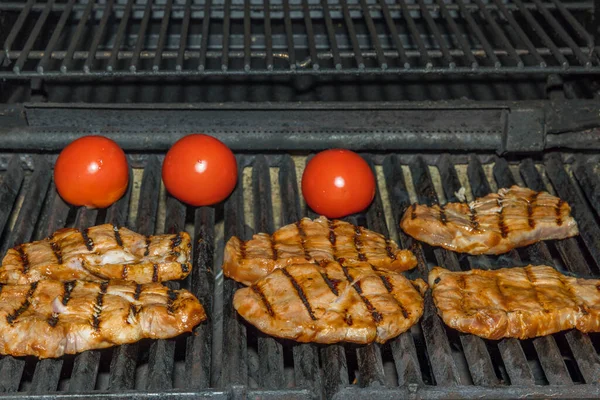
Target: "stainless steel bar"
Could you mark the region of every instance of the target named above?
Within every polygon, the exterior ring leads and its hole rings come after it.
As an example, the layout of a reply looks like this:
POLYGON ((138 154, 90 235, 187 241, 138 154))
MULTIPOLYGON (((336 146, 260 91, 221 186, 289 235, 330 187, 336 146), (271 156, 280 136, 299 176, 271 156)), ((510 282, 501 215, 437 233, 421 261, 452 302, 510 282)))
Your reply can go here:
POLYGON ((483 33, 480 27, 474 20, 472 16, 470 11, 462 0, 455 0, 459 7, 461 13, 466 20, 470 28, 473 32, 477 38, 484 50, 487 57, 491 60, 494 67, 496 68, 500 68, 501 64, 496 55, 491 45, 483 33))
POLYGON ((156 53, 154 60, 152 69, 155 71, 159 71, 162 58, 162 54, 166 40, 168 27, 171 20, 171 12, 172 8, 173 0, 167 0, 164 10, 164 12, 160 30, 156 53))
POLYGON ((348 34, 354 52, 354 56, 359 70, 365 68, 364 60, 362 56, 356 33, 352 19, 349 12, 346 0, 339 0, 342 5, 342 11, 348 34))
POLYGON ((88 0, 87 6, 84 11, 74 34, 71 38, 70 44, 68 48, 65 56, 61 64, 60 69, 61 73, 66 73, 69 69, 76 48, 78 44, 82 39, 83 33, 92 10, 95 0, 88 0))
POLYGON ((136 72, 137 70, 140 53, 144 44, 145 37, 147 28, 152 12, 151 7, 153 0, 146 0, 146 6, 137 36, 137 40, 133 56, 130 63, 129 70, 132 72, 136 72))
POLYGON ((38 36, 50 13, 53 4, 55 0, 48 0, 45 7, 43 11, 40 15, 33 28, 29 34, 28 38, 14 67, 13 66, 13 71, 18 74, 22 69, 30 51, 38 37, 38 36))
POLYGON ((245 5, 244 10, 244 71, 250 71, 251 67, 252 34, 250 14, 251 0, 244 0, 245 5))
POLYGON ((118 28, 112 48, 112 54, 109 61, 108 65, 106 69, 110 72, 114 71, 118 58, 119 51, 132 9, 135 0, 127 0, 127 5, 123 13, 123 15, 118 28))
MULTIPOLYGON (((181 71, 183 67, 186 46, 191 16, 191 6, 192 0, 186 0, 185 8, 180 37, 179 49, 177 53, 177 59, 175 67, 176 71, 181 71)), ((211 6, 206 4, 211 2, 209 0, 205 0, 205 9, 211 6)), ((206 12, 203 18, 207 18, 206 12)), ((163 55, 164 58, 164 52, 163 55)))
POLYGON ((73 7, 75 0, 69 0, 66 6, 63 11, 59 20, 44 51, 44 55, 37 65, 36 69, 39 73, 43 73, 47 63, 50 59, 50 55, 53 51, 62 32, 73 7))
POLYGON ((231 0, 225 0, 224 16, 223 25, 222 48, 223 53, 222 58, 221 69, 226 72, 228 68, 229 50, 230 22, 231 16, 231 0))
POLYGON ((109 18, 112 12, 114 0, 108 0, 104 8, 103 14, 99 24, 95 35, 92 43, 90 47, 89 53, 83 67, 84 72, 90 72, 94 62, 97 49, 104 34, 107 24, 109 18))
POLYGON ((387 69, 387 63, 384 55, 382 49, 374 23, 371 15, 370 10, 365 0, 360 0, 363 16, 365 20, 371 41, 375 49, 379 66, 383 69, 387 69))
MULTIPOLYGON (((574 28, 577 33, 586 43, 589 48, 592 48, 594 45, 594 39, 581 24, 565 6, 561 1, 555 0, 551 0, 552 2, 573 28, 574 28)), ((596 3, 596 7, 598 6, 596 3)))

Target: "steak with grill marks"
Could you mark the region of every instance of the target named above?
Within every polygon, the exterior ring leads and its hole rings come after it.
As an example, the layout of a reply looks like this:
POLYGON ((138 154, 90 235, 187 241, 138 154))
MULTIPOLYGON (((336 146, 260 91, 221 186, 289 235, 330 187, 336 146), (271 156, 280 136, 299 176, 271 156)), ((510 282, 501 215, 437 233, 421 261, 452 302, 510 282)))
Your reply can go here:
POLYGON ((49 358, 117 345, 135 342, 144 338, 161 339, 171 338, 191 329, 206 318, 203 307, 192 294, 184 290, 172 290, 159 283, 141 284, 124 281, 97 282, 81 281, 60 282, 53 280, 45 280, 26 285, 0 285, 0 354, 49 358))
POLYGON ((428 278, 438 312, 447 325, 462 332, 474 334, 487 339, 515 338, 524 339, 552 334, 564 330, 575 328, 583 332, 600 332, 600 279, 584 279, 565 276, 550 266, 529 266, 493 270, 474 270, 463 272, 453 272, 437 267, 431 271, 428 278))
POLYGON ((438 205, 428 206, 414 204, 406 210, 400 224, 403 231, 416 239, 434 246, 438 246, 458 252, 476 255, 483 254, 501 254, 518 247, 529 245, 542 240, 561 239, 578 235, 578 225, 570 213, 570 206, 561 199, 546 192, 539 192, 516 186, 510 188, 505 188, 469 203, 450 203, 443 206, 438 205))
POLYGON ((44 240, 22 244, 8 250, 0 268, 0 283, 25 284, 47 279, 66 281, 76 279, 92 281, 101 281, 111 279, 118 279, 143 283, 158 282, 185 278, 191 272, 191 242, 189 234, 185 232, 152 236, 145 236, 124 228, 118 228, 110 224, 105 224, 82 230, 69 228, 59 230, 44 240))
POLYGON ((329 343, 345 342, 364 343, 376 342, 383 343, 407 330, 418 321, 423 312, 423 299, 420 293, 426 290, 427 285, 420 279, 412 284, 402 274, 387 270, 381 270, 366 262, 345 262, 341 260, 291 265, 276 269, 249 287, 238 290, 234 296, 233 304, 240 315, 263 332, 273 336, 304 342, 329 343))
POLYGON ((320 217, 314 220, 304 218, 295 223, 282 227, 272 235, 261 233, 254 235, 250 241, 243 241, 236 237, 230 239, 225 248, 223 271, 226 276, 249 286, 275 269, 286 265, 316 261, 344 259, 348 261, 366 261, 378 268, 401 271, 416 267, 417 260, 411 251, 399 249, 396 243, 373 231, 342 221, 320 217))

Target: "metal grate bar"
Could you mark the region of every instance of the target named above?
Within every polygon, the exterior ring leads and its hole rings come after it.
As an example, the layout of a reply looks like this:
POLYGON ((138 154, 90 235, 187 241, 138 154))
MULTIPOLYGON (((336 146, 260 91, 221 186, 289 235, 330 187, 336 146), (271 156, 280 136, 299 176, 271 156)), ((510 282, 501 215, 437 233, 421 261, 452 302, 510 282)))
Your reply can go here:
POLYGON ((250 71, 251 67, 251 61, 252 39, 251 25, 250 12, 250 0, 245 0, 244 15, 244 71, 250 71))
POLYGON ((89 0, 84 12, 78 24, 74 35, 67 50, 66 54, 63 60, 60 68, 61 72, 66 73, 69 69, 73 56, 74 52, 82 38, 83 31, 86 25, 94 5, 95 0, 89 0))
MULTIPOLYGON (((460 334, 459 337, 464 350, 464 355, 471 373, 472 380, 475 385, 493 385, 499 383, 493 368, 492 362, 484 341, 479 337, 472 335, 460 334)), ((412 171, 414 177, 416 172, 420 178, 415 180, 415 188, 420 202, 430 204, 439 204, 439 200, 435 192, 432 180, 427 168, 422 159, 418 159, 420 160, 412 171)), ((461 269, 458 259, 455 253, 442 249, 434 249, 434 253, 439 264, 443 267, 453 271, 460 271, 461 269)), ((448 175, 457 173, 448 170, 443 173, 448 175)), ((450 180, 443 180, 445 185, 449 184, 450 180)), ((459 188, 453 188, 455 192, 459 188)))
POLYGON ((489 23, 493 30, 495 35, 500 41, 503 47, 507 52, 512 59, 516 62, 517 67, 521 68, 525 65, 505 35, 481 0, 475 0, 475 1, 485 18, 487 23, 489 23))
POLYGON ((120 50, 127 25, 132 9, 135 0, 127 0, 127 4, 122 16, 115 38, 113 46, 113 50, 107 67, 107 71, 114 71, 118 60, 119 49, 120 50))
POLYGON ((461 14, 464 16, 470 28, 474 33, 478 40, 481 44, 487 56, 492 62, 493 66, 496 68, 500 68, 502 64, 501 64, 496 55, 491 45, 483 33, 480 27, 474 20, 470 12, 467 8, 462 0, 456 0, 457 3, 460 9, 461 14))
POLYGON ((585 66, 588 67, 592 65, 591 62, 587 56, 583 54, 583 53, 575 42, 568 34, 563 28, 559 22, 550 14, 546 8, 544 8, 540 0, 532 0, 537 6, 539 10, 557 34, 573 51, 578 60, 585 66))
POLYGON ((293 38, 293 31, 291 19, 290 10, 289 0, 283 0, 284 17, 285 31, 287 42, 287 47, 289 58, 289 63, 291 71, 296 69, 296 63, 295 50, 293 38))
MULTIPOLYGON (((259 232, 265 232, 271 234, 274 230, 274 226, 272 212, 270 175, 268 166, 264 156, 257 156, 254 162, 252 175, 253 189, 253 209, 255 230, 259 232)), ((279 389, 285 387, 285 381, 283 357, 283 349, 281 343, 270 337, 259 333, 258 336, 258 346, 259 368, 258 375, 260 387, 271 389, 279 389)))
POLYGON ((594 46, 594 40, 593 36, 589 34, 581 24, 572 14, 565 6, 564 4, 559 1, 555 0, 551 0, 552 2, 573 28, 574 28, 578 35, 585 41, 588 48, 592 49, 594 46))
POLYGON ((379 66, 383 69, 387 69, 387 64, 378 36, 375 26, 368 7, 365 0, 360 0, 361 7, 364 19, 368 29, 370 38, 375 50, 379 66))
MULTIPOLYGON (((585 260, 575 238, 569 238, 552 242, 560 254, 563 261, 571 271, 576 272, 579 276, 586 277, 591 276, 591 272, 587 262, 585 260)), ((537 191, 542 191, 547 190, 545 185, 540 175, 531 159, 525 159, 520 166, 520 173, 524 180, 526 185, 530 188, 537 191)))
POLYGON ((323 8, 323 12, 328 36, 334 63, 335 69, 340 70, 342 66, 340 55, 334 28, 327 0, 321 0, 321 4, 323 8))
MULTIPOLYGON (((230 279, 225 279, 223 283, 223 332, 228 333, 223 336, 222 365, 227 366, 221 369, 221 379, 220 386, 225 387, 231 384, 247 385, 248 379, 248 365, 246 328, 233 306, 232 302, 234 293, 242 285, 230 279)), ((224 204, 224 241, 227 242, 232 236, 236 236, 243 240, 247 238, 245 234, 243 203, 243 167, 241 163, 242 159, 238 157, 238 182, 236 188, 224 204)))
POLYGON ((516 21, 513 15, 500 0, 494 0, 498 7, 500 11, 508 21, 511 27, 516 31, 519 36, 519 38, 525 45, 540 67, 546 67, 546 62, 542 58, 538 52, 536 48, 529 38, 527 34, 523 31, 516 21))
POLYGON ((594 173, 594 164, 590 162, 585 162, 582 160, 578 160, 573 170, 575 178, 576 178, 583 192, 593 208, 600 214, 600 178, 597 173, 594 173))
MULTIPOLYGON (((152 235, 154 232, 158 203, 158 197, 160 190, 160 162, 156 156, 150 156, 144 170, 140 192, 135 227, 136 232, 145 235, 152 235)), ((109 382, 109 389, 113 391, 125 389, 132 389, 135 384, 135 367, 137 363, 139 343, 118 346, 114 351, 111 363, 109 382)))
POLYGON ((114 0, 108 0, 106 4, 99 24, 97 29, 92 43, 90 47, 90 51, 86 60, 83 67, 84 72, 89 73, 94 64, 95 56, 97 50, 106 29, 107 23, 112 11, 114 0))
POLYGON ((478 63, 475 59, 473 54, 468 44, 453 18, 451 16, 443 0, 436 0, 440 8, 441 13, 449 26, 451 31, 458 42, 463 51, 465 57, 468 62, 472 68, 478 68, 478 63))
POLYGON ((225 0, 224 17, 223 25, 222 54, 222 60, 221 68, 224 72, 228 69, 229 49, 230 26, 231 22, 231 0, 225 0))
POLYGON ((325 398, 330 399, 341 388, 349 384, 347 364, 346 356, 344 347, 341 345, 336 344, 332 345, 329 345, 321 349, 320 354, 323 366, 323 383, 325 398))
POLYGON ((206 65, 206 59, 208 48, 208 41, 210 30, 210 23, 211 5, 212 1, 209 0, 205 2, 203 22, 202 23, 202 35, 201 50, 198 69, 201 71, 205 69, 206 65))
POLYGON ((566 68, 569 64, 566 58, 565 58, 552 40, 532 15, 530 11, 524 6, 521 0, 514 0, 515 3, 519 8, 525 17, 527 21, 532 27, 538 36, 540 37, 546 47, 547 46, 551 51, 553 56, 554 56, 561 66, 566 68))
POLYGON ((162 59, 162 55, 164 48, 168 29, 171 18, 171 12, 173 0, 168 0, 165 6, 164 13, 159 34, 159 38, 156 52, 153 64, 153 70, 158 72, 162 59))
POLYGON ((24 65, 30 51, 38 37, 38 36, 50 13, 52 7, 54 3, 54 0, 48 0, 45 7, 43 11, 40 15, 29 36, 13 69, 14 73, 19 73, 24 65))
POLYGON ((307 35, 310 54, 311 62, 313 69, 318 70, 319 68, 319 63, 317 55, 316 47, 315 42, 315 38, 310 11, 308 3, 308 0, 302 0, 303 12, 307 35))
POLYGON ((570 178, 564 169, 561 159, 550 156, 545 160, 546 171, 549 178, 559 196, 570 204, 572 208, 572 213, 578 224, 581 236, 592 257, 595 261, 596 265, 600 265, 600 228, 596 224, 593 214, 586 203, 577 193, 570 178))
POLYGON ((198 389, 214 387, 211 383, 212 344, 213 340, 212 334, 214 313, 214 275, 213 271, 214 249, 214 236, 215 210, 211 207, 201 207, 196 210, 194 224, 195 228, 194 249, 194 267, 191 274, 189 289, 199 300, 207 312, 207 321, 195 328, 193 334, 187 338, 185 363, 187 374, 187 383, 189 388, 198 389))
POLYGON ((447 63, 449 68, 452 69, 456 67, 456 63, 452 60, 447 43, 445 41, 442 37, 440 31, 438 27, 433 19, 429 10, 426 6, 423 0, 417 0, 418 3, 421 9, 421 13, 427 23, 430 30, 433 34, 436 42, 438 44, 441 51, 443 60, 447 63))
POLYGON ((348 9, 348 5, 346 0, 340 0, 342 6, 342 10, 350 41, 351 41, 355 59, 359 69, 364 69, 365 67, 364 60, 360 48, 355 28, 351 17, 348 9))
POLYGON ((386 22, 386 25, 389 31, 391 37, 393 41, 402 65, 406 69, 410 68, 410 64, 406 56, 406 52, 402 43, 399 36, 398 31, 390 13, 389 8, 385 0, 378 0, 381 8, 382 13, 386 22))
POLYGON ((421 59, 427 69, 432 68, 433 65, 430 59, 425 46, 424 42, 412 16, 411 15, 405 0, 398 0, 401 8, 402 15, 406 22, 408 26, 410 34, 415 43, 417 44, 421 59))
MULTIPOLYGON (((191 16, 191 6, 192 0, 186 0, 184 15, 181 29, 180 38, 180 42, 175 69, 179 71, 183 70, 184 56, 187 43, 191 16)), ((205 9, 204 18, 207 19, 207 14, 206 10, 209 9, 211 1, 207 0, 205 3, 205 9)), ((202 60, 202 54, 200 57, 200 65, 198 68, 203 65, 202 60)), ((203 30, 203 38, 209 36, 204 34, 204 27, 203 30)), ((201 48, 205 50, 206 46, 203 44, 201 48)))
MULTIPOLYGON (((0 254, 5 254, 7 249, 17 244, 29 241, 34 232, 34 227, 42 208, 44 198, 51 181, 51 169, 44 157, 40 155, 34 156, 34 172, 29 183, 29 192, 22 204, 14 227, 7 240, 5 240, 0 250, 0 254)), ((25 365, 25 360, 15 358, 11 356, 5 356, 0 359, 0 392, 14 392, 18 390, 25 365)))
POLYGON ((7 167, 7 172, 3 175, 3 179, 0 183, 0 204, 4 205, 0 208, 0 233, 4 231, 7 222, 20 190, 24 178, 24 174, 20 164, 20 160, 18 156, 12 156, 7 167))
POLYGON ((149 20, 152 13, 152 9, 151 8, 152 4, 152 0, 147 0, 146 5, 144 12, 143 17, 139 30, 137 34, 137 40, 136 44, 130 64, 129 69, 131 72, 135 72, 137 70, 138 62, 144 41, 149 20))
POLYGON ((6 56, 7 56, 9 51, 10 51, 14 41, 22 28, 23 25, 30 12, 35 0, 28 0, 18 17, 10 32, 5 40, 3 47, 3 52, 0 53, 0 65, 2 65, 6 56))
MULTIPOLYGON (((315 393, 321 394, 323 390, 319 370, 319 359, 318 350, 316 346, 309 344, 295 343, 292 348, 294 364, 294 375, 296 386, 302 388, 309 388, 315 393)), ((279 168, 279 182, 281 201, 281 224, 286 225, 294 223, 301 218, 301 214, 297 181, 296 171, 294 162, 289 155, 284 155, 279 168)))
MULTIPOLYGON (((69 0, 66 7, 63 11, 55 29, 44 51, 44 55, 38 64, 36 69, 39 73, 43 73, 45 68, 56 45, 59 39, 67 21, 73 7, 75 0, 69 0)), ((95 53, 95 49, 92 49, 90 54, 95 53)))
POLYGON ((273 68, 273 52, 272 33, 271 24, 270 9, 270 5, 269 0, 264 0, 264 30, 265 36, 266 58, 266 67, 270 72, 273 68))
MULTIPOLYGON (((171 339, 167 340, 158 340, 153 342, 150 348, 149 354, 147 390, 155 392, 173 388, 173 375, 176 339, 171 339)), ((165 233, 173 234, 184 230, 185 226, 186 212, 186 206, 175 198, 168 196, 166 203, 165 233)), ((179 282, 174 281, 166 283, 170 288, 176 290, 180 288, 179 282)))

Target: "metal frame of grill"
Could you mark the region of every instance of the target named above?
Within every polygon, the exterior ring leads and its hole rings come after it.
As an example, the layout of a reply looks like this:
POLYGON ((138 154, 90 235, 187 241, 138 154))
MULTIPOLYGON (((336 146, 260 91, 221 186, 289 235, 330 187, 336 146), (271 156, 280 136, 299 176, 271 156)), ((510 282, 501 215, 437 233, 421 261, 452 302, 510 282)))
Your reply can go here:
MULTIPOLYGON (((307 157, 284 154, 237 154, 241 176, 235 191, 225 203, 215 207, 189 208, 165 194, 160 182, 161 156, 150 154, 129 154, 135 182, 125 197, 105 211, 68 207, 55 192, 51 177, 53 154, 4 153, 0 155, 0 224, 2 251, 17 243, 42 237, 62 226, 88 226, 105 221, 130 226, 145 234, 183 229, 194 229, 194 267, 192 275, 180 284, 197 295, 209 311, 209 321, 200 325, 193 334, 171 340, 149 341, 52 360, 0 358, 0 388, 8 398, 150 398, 158 395, 178 399, 203 397, 220 398, 333 398, 358 399, 370 396, 377 398, 513 398, 518 397, 597 398, 600 394, 600 335, 570 331, 526 341, 513 340, 489 341, 447 329, 435 312, 430 293, 426 297, 425 314, 416 326, 385 345, 340 345, 320 346, 280 341, 264 335, 242 321, 230 302, 238 284, 226 278, 221 291, 215 290, 224 241, 233 235, 248 239, 253 232, 272 231, 305 215, 316 216, 301 204, 297 170, 307 157)), ((432 264, 450 269, 489 268, 540 262, 583 277, 600 275, 600 155, 551 153, 541 158, 499 158, 495 155, 405 154, 363 154, 378 176, 378 193, 370 209, 346 219, 387 235, 416 253, 420 265, 406 276, 424 278, 432 264), (457 201, 456 192, 464 185, 470 198, 517 183, 539 190, 551 190, 571 204, 582 235, 561 241, 542 242, 496 257, 459 255, 415 242, 397 228, 403 210, 414 201, 430 204, 457 201)))
POLYGON ((28 0, 0 2, 0 14, 5 19, 0 36, 0 79, 80 79, 106 77, 162 78, 167 77, 233 75, 243 76, 330 75, 395 75, 448 74, 455 75, 516 74, 535 75, 562 74, 595 74, 600 72, 597 43, 598 9, 591 1, 571 2, 532 0, 454 0, 450 1, 400 0, 212 0, 208 1, 174 0, 137 2, 133 0, 28 0))

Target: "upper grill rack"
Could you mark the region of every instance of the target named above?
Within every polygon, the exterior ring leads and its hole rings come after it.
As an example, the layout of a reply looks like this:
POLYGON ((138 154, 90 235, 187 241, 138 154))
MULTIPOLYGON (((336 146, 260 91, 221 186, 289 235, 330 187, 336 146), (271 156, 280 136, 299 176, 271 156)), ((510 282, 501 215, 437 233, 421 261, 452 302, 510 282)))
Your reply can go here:
POLYGON ((600 71, 600 61, 596 52, 593 22, 594 6, 592 2, 562 2, 557 0, 207 0, 14 0, 0 2, 0 78, 76 78, 106 76, 119 77, 152 77, 202 75, 381 74, 462 74, 515 73, 540 74, 596 73, 600 71))

